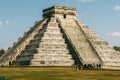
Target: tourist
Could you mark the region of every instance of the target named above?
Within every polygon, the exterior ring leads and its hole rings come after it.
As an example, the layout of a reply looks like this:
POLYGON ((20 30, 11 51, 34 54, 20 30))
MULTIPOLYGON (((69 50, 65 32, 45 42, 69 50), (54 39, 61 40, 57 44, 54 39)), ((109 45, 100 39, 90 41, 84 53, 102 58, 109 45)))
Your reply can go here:
POLYGON ((79 66, 77 65, 75 65, 75 70, 78 71, 79 70, 79 66))
POLYGON ((96 65, 97 69, 99 69, 99 65, 97 63, 96 65))
POLYGON ((85 63, 84 66, 85 70, 87 67, 87 65, 85 63))
POLYGON ((101 69, 101 64, 98 65, 99 69, 101 69))

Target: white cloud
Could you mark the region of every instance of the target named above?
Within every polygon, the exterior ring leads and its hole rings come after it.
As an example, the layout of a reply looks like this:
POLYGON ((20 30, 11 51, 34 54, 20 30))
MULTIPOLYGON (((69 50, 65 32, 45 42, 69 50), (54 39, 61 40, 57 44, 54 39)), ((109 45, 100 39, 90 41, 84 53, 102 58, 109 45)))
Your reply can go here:
POLYGON ((92 2, 96 0, 94 0, 77 0, 80 2, 92 2))
POLYGON ((5 21, 6 24, 10 23, 10 21, 5 21))
POLYGON ((120 37, 120 32, 115 32, 111 33, 107 33, 108 36, 119 37, 120 37))
POLYGON ((114 9, 116 10, 120 10, 120 6, 115 6, 114 9))
POLYGON ((3 22, 0 21, 0 28, 2 26, 3 22))
POLYGON ((0 23, 0 27, 5 24, 9 24, 11 22, 7 20, 3 22, 1 20, 0 23))

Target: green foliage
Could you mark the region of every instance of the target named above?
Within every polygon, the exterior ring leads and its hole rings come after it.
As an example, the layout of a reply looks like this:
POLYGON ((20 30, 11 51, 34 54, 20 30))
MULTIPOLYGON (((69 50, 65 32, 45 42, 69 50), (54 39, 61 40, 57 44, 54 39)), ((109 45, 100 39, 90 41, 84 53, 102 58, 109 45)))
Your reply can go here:
POLYGON ((2 56, 6 51, 4 49, 0 49, 0 56, 2 56))
POLYGON ((114 48, 116 51, 120 51, 120 47, 116 46, 114 46, 114 48))
POLYGON ((0 80, 9 80, 9 79, 3 76, 0 76, 0 80))

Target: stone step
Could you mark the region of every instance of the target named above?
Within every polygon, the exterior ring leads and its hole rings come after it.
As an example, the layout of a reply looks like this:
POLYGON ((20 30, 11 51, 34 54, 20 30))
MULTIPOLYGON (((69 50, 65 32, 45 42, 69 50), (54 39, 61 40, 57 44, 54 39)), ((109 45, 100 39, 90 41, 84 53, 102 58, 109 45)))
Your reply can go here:
POLYGON ((47 37, 42 37, 42 39, 63 39, 63 37, 51 37, 53 38, 47 37))
POLYGON ((46 53, 69 53, 69 51, 67 50, 58 50, 54 49, 50 50, 45 49, 43 50, 44 49, 40 50, 38 49, 40 48, 36 49, 38 52, 39 53, 43 53, 41 52, 46 53))
POLYGON ((68 56, 70 57, 66 56, 67 57, 63 56, 59 56, 61 57, 55 56, 43 56, 45 57, 41 56, 34 57, 32 56, 21 56, 17 58, 18 61, 27 60, 32 60, 30 59, 36 60, 40 60, 44 61, 49 60, 47 61, 52 60, 58 60, 56 61, 62 60, 64 61, 68 60, 72 60, 72 57, 68 56))
POLYGON ((31 54, 27 53, 20 56, 37 56, 35 55, 40 56, 66 56, 67 57, 72 56, 68 53, 43 53, 31 54))
POLYGON ((64 58, 69 57, 67 58, 71 58, 73 57, 69 54, 53 54, 55 55, 51 54, 45 54, 41 53, 43 54, 35 54, 34 57, 40 57, 44 58, 48 57, 53 58, 51 57, 56 57, 56 59, 58 58, 62 58, 60 57, 64 58))
POLYGON ((58 23, 49 22, 48 25, 48 27, 55 27, 53 28, 58 27, 58 23))
POLYGON ((56 43, 54 42, 61 43, 65 43, 65 40, 63 39, 47 39, 43 38, 41 41, 41 43, 45 43, 43 44, 48 43, 56 43))
POLYGON ((74 65, 74 61, 39 61, 35 60, 37 61, 31 61, 30 67, 31 66, 73 66, 74 65))
POLYGON ((50 33, 46 33, 45 32, 44 37, 54 38, 55 36, 55 38, 57 37, 61 37, 64 36, 60 33, 52 33, 54 34, 50 33))
POLYGON ((50 22, 52 22, 56 23, 56 18, 52 17, 50 18, 50 22))
POLYGON ((54 32, 59 33, 60 33, 60 29, 59 28, 57 29, 51 28, 47 28, 46 30, 46 34, 47 32, 50 33, 48 32, 52 33, 56 33, 54 32))
POLYGON ((86 38, 86 37, 83 32, 83 30, 81 30, 80 26, 78 26, 74 19, 65 19, 67 20, 63 19, 60 19, 60 21, 61 21, 63 26, 62 27, 70 39, 72 43, 78 52, 80 56, 85 63, 101 63, 101 61, 100 61, 98 56, 91 46, 91 45, 86 38), (95 59, 92 59, 93 58, 95 59))
POLYGON ((63 35, 60 31, 60 28, 58 27, 58 23, 56 23, 56 19, 52 19, 52 22, 48 22, 48 26, 47 24, 46 29, 44 26, 40 31, 39 29, 39 33, 36 35, 35 36, 33 40, 32 39, 30 43, 27 47, 26 45, 26 49, 22 52, 22 55, 18 56, 16 60, 15 64, 20 65, 25 65, 23 64, 28 65, 41 66, 49 66, 47 65, 52 66, 56 65, 66 66, 70 66, 74 64, 74 61, 71 55, 70 53, 69 55, 69 51, 67 47, 67 46, 63 37, 63 35), (45 64, 41 63, 44 62, 45 64), (29 63, 30 63, 31 63, 30 65, 29 63), (27 63, 24 63, 25 62, 27 63))
POLYGON ((57 50, 55 51, 59 50, 63 51, 62 50, 64 51, 68 48, 57 49, 59 48, 52 49, 54 48, 45 49, 47 48, 37 48, 38 52, 39 50, 42 51, 50 51, 57 50))

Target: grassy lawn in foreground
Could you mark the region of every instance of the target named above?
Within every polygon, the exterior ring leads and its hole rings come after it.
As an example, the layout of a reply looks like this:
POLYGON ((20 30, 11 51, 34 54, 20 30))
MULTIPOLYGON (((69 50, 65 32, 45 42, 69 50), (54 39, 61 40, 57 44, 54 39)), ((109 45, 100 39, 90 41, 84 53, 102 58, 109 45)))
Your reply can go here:
POLYGON ((9 78, 9 80, 120 80, 120 71, 110 70, 83 70, 75 71, 75 68, 71 67, 24 67, 20 68, 4 67, 0 67, 0 76, 3 76, 9 78))

